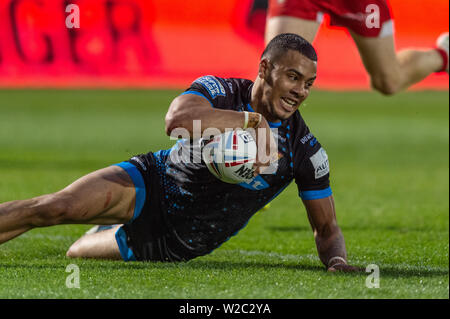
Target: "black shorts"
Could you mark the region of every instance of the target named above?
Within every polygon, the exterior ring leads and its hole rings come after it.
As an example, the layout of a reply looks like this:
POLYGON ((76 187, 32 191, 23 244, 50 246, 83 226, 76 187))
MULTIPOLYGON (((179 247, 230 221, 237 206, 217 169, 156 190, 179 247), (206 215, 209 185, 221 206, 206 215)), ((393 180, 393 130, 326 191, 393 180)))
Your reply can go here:
POLYGON ((124 169, 130 176, 135 184, 136 192, 136 203, 134 216, 131 221, 123 225, 116 233, 116 238, 122 257, 125 261, 135 260, 140 261, 162 261, 166 262, 185 261, 200 256, 188 248, 178 236, 176 232, 170 225, 165 215, 160 192, 161 187, 159 177, 157 172, 155 159, 153 153, 149 153, 133 157, 128 161, 116 164, 124 169))

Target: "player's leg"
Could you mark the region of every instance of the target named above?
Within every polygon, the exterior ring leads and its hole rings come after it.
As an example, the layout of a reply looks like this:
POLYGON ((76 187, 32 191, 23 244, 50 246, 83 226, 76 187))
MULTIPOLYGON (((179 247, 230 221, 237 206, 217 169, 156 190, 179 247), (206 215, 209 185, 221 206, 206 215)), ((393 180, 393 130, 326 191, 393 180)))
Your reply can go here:
POLYGON ((384 37, 365 37, 350 31, 360 53, 364 65, 371 78, 371 84, 373 88, 384 94, 394 94, 422 80, 432 73, 437 72, 443 69, 445 63, 441 53, 435 49, 420 50, 414 49, 407 49, 396 52, 394 45, 394 39, 392 35, 384 37))
POLYGON ((131 179, 134 188, 133 199, 129 210, 126 219, 121 220, 117 219, 113 222, 106 218, 97 218, 91 223, 100 224, 92 228, 74 243, 69 249, 66 254, 68 257, 77 258, 119 259, 127 260, 136 260, 134 255, 127 245, 127 235, 121 224, 126 222, 130 223, 136 219, 141 213, 145 204, 147 191, 143 176, 136 166, 128 162, 117 164, 124 169, 131 179))
POLYGON ((276 0, 269 0, 268 7, 267 21, 265 33, 265 38, 266 44, 276 36, 282 33, 293 33, 301 36, 311 43, 312 43, 323 19, 323 12, 314 0, 304 0, 300 1, 296 0, 286 0, 282 1, 276 0))
POLYGON ((76 241, 69 249, 66 253, 67 257, 76 258, 94 258, 113 259, 120 260, 122 259, 116 238, 116 233, 121 225, 116 225, 108 229, 86 234, 76 241))
POLYGON ((320 23, 316 21, 303 19, 287 16, 276 16, 274 17, 270 17, 267 22, 265 36, 265 42, 268 43, 272 39, 279 34, 284 33, 293 33, 298 34, 304 38, 311 43, 313 42, 318 30, 320 23))
POLYGON ((14 201, 0 204, 0 243, 5 242, 31 229, 38 227, 45 227, 60 224, 114 224, 127 222, 133 217, 135 206, 136 191, 135 184, 129 174, 122 168, 118 166, 111 166, 86 175, 59 192, 42 196, 27 200, 14 201))

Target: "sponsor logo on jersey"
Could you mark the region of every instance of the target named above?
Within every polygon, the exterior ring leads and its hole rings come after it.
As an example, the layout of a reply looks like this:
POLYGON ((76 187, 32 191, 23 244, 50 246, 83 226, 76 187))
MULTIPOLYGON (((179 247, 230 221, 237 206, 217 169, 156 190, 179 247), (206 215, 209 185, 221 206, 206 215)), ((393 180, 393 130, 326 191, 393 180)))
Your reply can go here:
POLYGON ((300 140, 302 144, 304 144, 308 142, 309 140, 313 138, 313 134, 312 133, 308 133, 308 134, 301 138, 300 140))
POLYGON ((204 76, 195 80, 194 83, 198 83, 202 85, 208 92, 213 100, 215 98, 218 96, 225 96, 226 94, 225 90, 222 84, 213 76, 204 76))
POLYGON ((315 174, 315 179, 318 179, 324 176, 329 173, 329 166, 328 157, 324 149, 321 147, 314 155, 310 157, 310 160, 314 168, 315 174))
POLYGON ((244 183, 244 182, 239 184, 240 186, 248 189, 256 191, 268 188, 269 186, 269 184, 259 175, 258 175, 250 181, 244 183))
POLYGON ((143 162, 137 157, 132 157, 131 160, 133 160, 137 162, 141 167, 144 171, 147 171, 147 168, 143 162))

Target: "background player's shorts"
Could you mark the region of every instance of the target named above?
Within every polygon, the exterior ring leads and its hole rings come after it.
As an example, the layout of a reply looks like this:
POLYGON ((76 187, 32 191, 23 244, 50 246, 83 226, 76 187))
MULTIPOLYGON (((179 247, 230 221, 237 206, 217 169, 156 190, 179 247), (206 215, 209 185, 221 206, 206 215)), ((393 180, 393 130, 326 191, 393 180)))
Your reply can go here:
POLYGON ((330 24, 332 25, 345 27, 351 30, 357 34, 366 37, 385 37, 393 34, 393 24, 388 4, 386 0, 270 0, 269 5, 269 18, 280 16, 288 16, 308 20, 313 20, 321 23, 323 19, 324 14, 330 15, 330 24))
POLYGON ((177 235, 169 225, 161 206, 160 185, 153 153, 149 153, 144 155, 135 156, 128 161, 116 164, 126 170, 132 179, 136 189, 136 199, 135 212, 131 221, 119 228, 116 234, 116 238, 122 258, 126 261, 170 261, 168 262, 189 260, 198 256, 187 249, 177 235))

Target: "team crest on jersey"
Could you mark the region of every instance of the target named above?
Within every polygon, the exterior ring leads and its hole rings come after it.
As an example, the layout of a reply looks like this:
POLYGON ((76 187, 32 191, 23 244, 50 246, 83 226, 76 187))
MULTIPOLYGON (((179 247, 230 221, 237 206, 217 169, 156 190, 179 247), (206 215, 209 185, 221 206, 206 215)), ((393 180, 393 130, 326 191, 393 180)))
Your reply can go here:
POLYGON ((324 149, 321 147, 314 155, 310 157, 310 160, 313 165, 315 173, 315 179, 318 179, 324 176, 329 173, 329 166, 328 157, 324 149))
POLYGON ((222 84, 213 76, 204 76, 195 80, 194 83, 198 83, 202 85, 208 92, 213 100, 215 98, 218 96, 225 96, 226 94, 225 90, 222 84))

